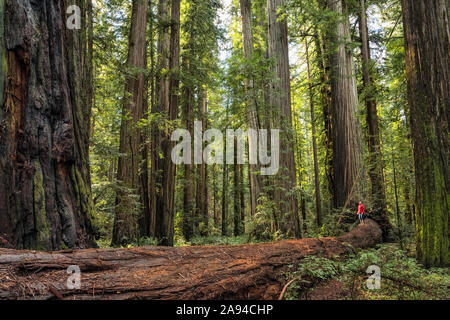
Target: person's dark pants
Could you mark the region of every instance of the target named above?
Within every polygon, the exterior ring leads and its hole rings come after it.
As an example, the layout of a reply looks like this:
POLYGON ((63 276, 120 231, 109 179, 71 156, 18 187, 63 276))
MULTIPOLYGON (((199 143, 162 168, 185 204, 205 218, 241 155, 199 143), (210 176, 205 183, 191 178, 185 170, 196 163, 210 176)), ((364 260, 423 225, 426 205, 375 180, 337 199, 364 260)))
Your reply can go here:
POLYGON ((361 222, 365 221, 364 220, 363 214, 358 214, 359 221, 361 222))

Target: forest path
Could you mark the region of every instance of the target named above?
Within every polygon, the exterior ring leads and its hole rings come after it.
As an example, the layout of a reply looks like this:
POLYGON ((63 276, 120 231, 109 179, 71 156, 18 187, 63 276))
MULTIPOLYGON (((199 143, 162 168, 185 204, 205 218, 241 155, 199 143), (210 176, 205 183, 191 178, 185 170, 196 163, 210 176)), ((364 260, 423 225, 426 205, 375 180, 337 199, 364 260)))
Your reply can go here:
POLYGON ((69 250, 49 253, 32 251, 19 251, 8 249, 0 249, 0 299, 179 299, 277 299, 286 281, 285 272, 288 266, 300 263, 304 257, 312 255, 330 258, 344 258, 350 252, 357 248, 369 248, 382 241, 382 231, 375 221, 368 219, 364 225, 359 225, 348 233, 340 237, 314 238, 281 241, 273 243, 250 244, 230 246, 177 247, 147 247, 123 249, 103 249, 69 250), (68 266, 77 265, 81 271, 81 288, 72 290, 67 287, 68 278, 72 275, 67 273, 68 266))

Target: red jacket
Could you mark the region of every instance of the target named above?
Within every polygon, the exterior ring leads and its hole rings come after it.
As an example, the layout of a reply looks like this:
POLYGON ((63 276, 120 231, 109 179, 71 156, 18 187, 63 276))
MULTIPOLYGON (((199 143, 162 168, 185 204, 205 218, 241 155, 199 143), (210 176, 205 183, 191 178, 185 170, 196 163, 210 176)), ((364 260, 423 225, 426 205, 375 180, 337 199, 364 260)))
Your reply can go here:
POLYGON ((365 211, 365 206, 362 204, 361 203, 358 207, 358 214, 364 213, 365 211))

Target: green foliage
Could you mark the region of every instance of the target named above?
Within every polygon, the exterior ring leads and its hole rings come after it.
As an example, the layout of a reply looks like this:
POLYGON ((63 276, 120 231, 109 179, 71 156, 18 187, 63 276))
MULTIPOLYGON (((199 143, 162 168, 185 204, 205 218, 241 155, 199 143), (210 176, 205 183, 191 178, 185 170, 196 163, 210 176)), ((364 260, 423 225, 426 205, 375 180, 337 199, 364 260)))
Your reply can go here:
POLYGON ((297 299, 304 293, 311 290, 319 283, 333 279, 345 284, 348 290, 348 295, 341 298, 386 300, 447 299, 450 293, 450 272, 448 268, 435 268, 427 269, 418 263, 415 258, 408 255, 406 251, 400 250, 394 245, 381 245, 377 248, 368 250, 361 250, 347 260, 341 262, 334 260, 312 256, 308 256, 297 266, 291 266, 286 274, 286 280, 295 279, 308 280, 290 286, 285 299, 297 299), (381 289, 370 290, 366 285, 366 281, 369 275, 365 272, 372 264, 381 268, 381 289))
POLYGON ((216 245, 238 245, 247 243, 247 236, 243 235, 242 236, 234 237, 215 236, 201 237, 197 236, 192 239, 191 240, 190 245, 195 246, 216 245))

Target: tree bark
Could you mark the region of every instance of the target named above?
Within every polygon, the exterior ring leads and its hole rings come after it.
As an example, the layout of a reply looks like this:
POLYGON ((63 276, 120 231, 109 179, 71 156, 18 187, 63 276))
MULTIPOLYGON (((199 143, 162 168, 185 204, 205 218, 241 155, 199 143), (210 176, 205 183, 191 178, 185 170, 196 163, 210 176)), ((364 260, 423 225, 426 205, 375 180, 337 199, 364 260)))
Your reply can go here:
POLYGON ((347 44, 351 41, 350 36, 350 28, 345 0, 328 0, 328 8, 335 13, 337 21, 333 24, 331 40, 330 46, 332 50, 330 63, 331 69, 332 118, 333 148, 334 200, 334 207, 339 208, 343 207, 347 204, 353 204, 357 203, 361 196, 359 191, 360 187, 359 182, 362 176, 360 130, 357 113, 358 101, 353 56, 351 50, 347 44))
POLYGON ((268 36, 269 46, 268 44, 269 57, 274 60, 273 71, 275 79, 271 80, 270 105, 274 119, 274 129, 280 129, 280 143, 279 147, 280 157, 280 169, 276 177, 276 187, 274 193, 277 214, 283 222, 283 231, 296 238, 301 238, 301 232, 298 214, 298 206, 297 193, 292 191, 297 187, 293 138, 292 116, 291 103, 290 80, 288 45, 288 31, 286 18, 281 19, 278 12, 285 4, 285 0, 267 0, 269 28, 268 36))
MULTIPOLYGON (((332 198, 335 199, 334 193, 335 191, 334 176, 333 153, 333 142, 332 125, 333 121, 332 117, 331 90, 331 83, 330 79, 331 75, 330 59, 329 57, 330 53, 327 46, 328 38, 332 35, 326 30, 321 30, 316 26, 314 29, 314 37, 315 47, 317 54, 317 65, 320 71, 320 79, 321 85, 320 90, 322 110, 323 122, 325 134, 325 149, 326 147, 325 167, 328 183, 328 190, 332 198)), ((317 0, 317 4, 322 10, 326 10, 327 6, 327 0, 317 0)))
POLYGON ((414 150, 416 189, 416 229, 417 253, 419 258, 426 266, 443 265, 450 265, 450 238, 449 233, 450 213, 450 174, 449 170, 450 148, 449 128, 450 124, 450 46, 449 14, 450 6, 448 1, 403 0, 402 4, 406 51, 406 74, 408 86, 408 100, 410 109, 411 131, 414 150))
MULTIPOLYGON (((194 186, 195 184, 193 170, 193 155, 191 152, 191 164, 184 164, 184 174, 183 197, 183 234, 186 241, 189 241, 193 235, 193 222, 195 206, 194 193, 194 186)), ((183 115, 187 131, 189 132, 191 137, 194 137, 193 126, 192 108, 193 100, 193 92, 191 86, 184 86, 184 94, 185 100, 183 110, 183 115)), ((191 150, 193 145, 191 140, 191 150)))
MULTIPOLYGON (((227 236, 227 227, 228 207, 228 203, 227 199, 228 193, 228 166, 225 160, 222 166, 223 169, 222 174, 222 209, 221 216, 221 235, 223 236, 227 236)), ((224 143, 223 146, 223 154, 226 155, 226 143, 224 143)), ((228 119, 228 110, 229 106, 227 103, 226 115, 226 119, 228 119)))
POLYGON ((245 202, 245 196, 244 175, 244 165, 239 165, 239 172, 240 176, 239 183, 240 189, 239 187, 240 201, 240 210, 241 228, 240 232, 241 234, 245 233, 245 207, 246 209, 245 202))
POLYGON ((314 165, 315 185, 316 209, 316 222, 319 229, 322 225, 322 216, 321 201, 320 182, 318 162, 316 135, 315 112, 314 98, 314 94, 312 86, 312 80, 310 63, 309 50, 309 45, 306 39, 306 47, 307 69, 307 74, 309 85, 309 94, 310 106, 311 122, 312 134, 313 156, 314 165))
POLYGON ((368 220, 368 224, 359 226, 348 234, 335 238, 316 238, 259 244, 232 246, 161 248, 156 247, 134 248, 130 249, 67 251, 50 253, 30 252, 22 252, 6 249, 0 249, 0 295, 0 299, 36 299, 99 300, 146 299, 161 300, 178 299, 182 300, 205 299, 243 299, 248 300, 277 299, 285 283, 288 266, 300 264, 305 257, 311 255, 333 259, 337 256, 341 259, 356 249, 372 247, 381 241, 381 230, 374 221, 368 220), (67 268, 74 265, 79 266, 81 270, 81 288, 73 290, 67 288, 68 275, 67 268))
MULTIPOLYGON (((209 221, 208 211, 207 194, 207 165, 203 160, 201 164, 197 165, 198 174, 197 181, 197 198, 196 196, 197 204, 197 216, 198 222, 203 223, 200 229, 200 233, 203 237, 208 235, 209 221)), ((202 124, 202 133, 206 132, 207 128, 207 91, 203 88, 199 88, 200 92, 198 95, 198 111, 202 124)), ((202 150, 204 149, 205 143, 201 142, 202 150)))
POLYGON ((178 97, 178 84, 180 9, 179 1, 173 1, 171 13, 168 0, 160 0, 158 8, 161 28, 158 41, 158 57, 157 86, 158 98, 153 111, 157 119, 153 126, 151 177, 151 213, 154 218, 154 234, 161 246, 173 246, 174 228, 174 189, 176 168, 171 158, 171 150, 174 145, 170 138, 171 134, 171 125, 167 125, 167 121, 171 123, 178 116, 178 97), (166 70, 170 70, 169 74, 166 70))
MULTIPOLYGON (((260 123, 257 110, 257 100, 255 92, 255 82, 253 77, 251 65, 254 51, 253 44, 252 13, 252 7, 251 0, 240 0, 240 5, 242 21, 243 46, 244 56, 246 60, 246 66, 245 87, 246 97, 247 125, 248 129, 256 130, 260 129, 260 123)), ((258 199, 262 189, 262 184, 259 165, 249 163, 250 175, 250 196, 251 212, 253 216, 256 212, 258 199)), ((249 146, 256 146, 257 141, 253 141, 253 136, 249 134, 249 146)))
POLYGON ((113 245, 127 244, 139 238, 138 221, 139 216, 149 217, 148 189, 147 160, 147 152, 142 150, 144 139, 142 131, 138 128, 138 124, 144 117, 148 109, 147 85, 145 73, 147 66, 147 56, 146 41, 148 1, 134 0, 132 6, 131 28, 129 38, 129 47, 127 63, 128 68, 126 79, 126 84, 121 127, 119 153, 126 155, 119 158, 118 163, 117 179, 121 187, 117 191, 116 206, 112 241, 113 245), (138 199, 134 198, 137 194, 138 199))
POLYGON ((360 0, 360 12, 358 16, 359 24, 359 29, 361 41, 362 65, 363 76, 364 94, 366 105, 366 118, 368 130, 369 171, 368 171, 371 184, 371 192, 373 204, 375 208, 386 209, 386 199, 384 186, 382 157, 378 119, 376 97, 376 89, 372 79, 373 69, 373 62, 370 55, 370 47, 367 22, 366 4, 366 0, 360 0))
POLYGON ((47 250, 58 249, 62 247, 83 248, 94 246, 91 218, 94 210, 91 194, 89 166, 89 142, 91 107, 93 94, 92 77, 92 9, 90 1, 55 1, 5 0, 0 2, 0 217, 0 234, 13 246, 20 249, 27 248, 47 250), (73 3, 81 9, 81 28, 72 30, 66 27, 66 8, 73 3))

